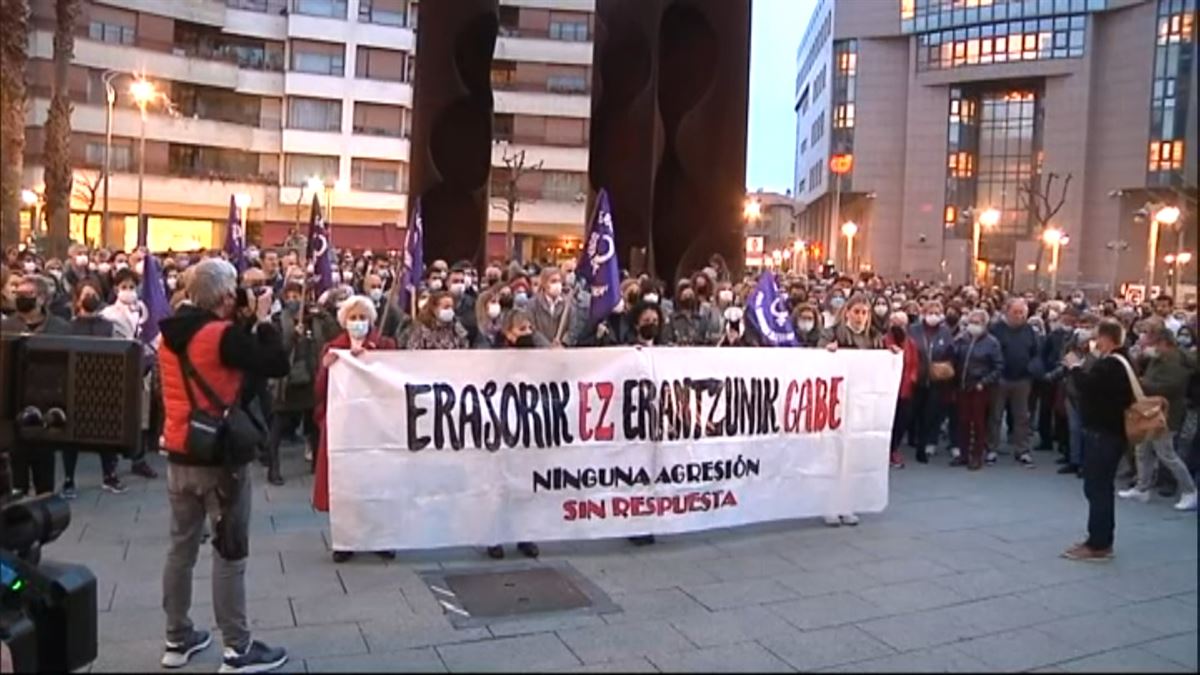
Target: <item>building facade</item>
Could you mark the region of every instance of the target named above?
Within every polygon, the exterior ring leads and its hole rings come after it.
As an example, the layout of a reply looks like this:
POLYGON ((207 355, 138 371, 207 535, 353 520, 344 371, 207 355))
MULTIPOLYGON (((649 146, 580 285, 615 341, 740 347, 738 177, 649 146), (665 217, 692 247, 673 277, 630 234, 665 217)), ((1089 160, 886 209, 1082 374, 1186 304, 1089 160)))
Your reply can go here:
MULTIPOLYGON (((129 248, 136 240, 140 140, 145 135, 144 212, 148 217, 148 242, 154 250, 221 246, 232 193, 249 195, 248 230, 266 245, 281 243, 291 229, 306 222, 314 189, 328 209, 336 246, 399 248, 407 218, 408 164, 419 4, 416 0, 82 0, 70 77, 76 190, 72 205, 72 240, 129 248), (116 95, 111 108, 109 218, 104 222, 102 171, 109 117, 106 80, 116 95), (148 104, 144 122, 129 92, 135 77, 147 78, 163 96, 148 104)), ((504 158, 524 149, 529 170, 517 184, 521 200, 513 224, 523 256, 553 257, 577 248, 584 222, 594 0, 503 0, 492 76, 495 100, 493 166, 504 168, 504 158)), ((40 191, 42 134, 51 96, 54 18, 54 0, 31 0, 26 184, 40 191)), ((489 255, 502 255, 507 213, 496 207, 490 213, 489 255)))
POLYGON ((799 217, 800 238, 821 244, 839 267, 962 282, 974 276, 986 283, 1018 288, 1045 285, 1055 272, 1059 286, 1104 289, 1144 280, 1153 266, 1151 285, 1168 283, 1170 274, 1195 279, 1195 261, 1178 268, 1164 261, 1167 255, 1196 249, 1196 0, 822 0, 815 11, 797 57, 796 108, 796 195, 809 206, 799 217), (1164 205, 1178 206, 1183 215, 1174 227, 1163 226, 1152 253, 1147 214, 1164 205), (1057 270, 1052 270, 1045 229, 1064 233, 1057 270), (857 222, 853 260, 846 261, 842 222, 857 222), (832 154, 852 157, 850 171, 839 175, 829 169, 832 154), (979 265, 972 271, 975 228, 979 231, 979 265))

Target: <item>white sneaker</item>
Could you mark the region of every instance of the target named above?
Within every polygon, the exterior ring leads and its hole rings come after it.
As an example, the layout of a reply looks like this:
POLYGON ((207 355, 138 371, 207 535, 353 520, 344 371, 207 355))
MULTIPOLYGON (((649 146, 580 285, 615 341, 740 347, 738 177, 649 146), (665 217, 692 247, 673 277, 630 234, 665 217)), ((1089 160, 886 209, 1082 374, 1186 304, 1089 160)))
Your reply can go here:
POLYGON ((956 447, 951 447, 950 452, 952 459, 959 459, 961 456, 961 450, 956 447))
POLYGON ((1123 499, 1132 499, 1146 504, 1150 499, 1151 495, 1148 490, 1144 491, 1134 487, 1124 490, 1118 491, 1117 496, 1123 499))
POLYGON ((859 518, 853 513, 839 515, 840 521, 843 525, 851 526, 855 526, 859 524, 859 518))
POLYGON ((1181 494, 1179 501, 1174 505, 1174 509, 1180 511, 1185 511, 1196 510, 1200 496, 1196 491, 1181 494))
POLYGON ((826 526, 833 527, 837 527, 841 526, 842 522, 838 515, 826 515, 823 519, 826 526))
POLYGON ((927 457, 932 457, 936 455, 937 447, 936 443, 931 445, 927 445, 925 450, 927 457))
POLYGON ((312 449, 306 448, 304 454, 304 460, 307 462, 313 462, 313 454, 312 449))

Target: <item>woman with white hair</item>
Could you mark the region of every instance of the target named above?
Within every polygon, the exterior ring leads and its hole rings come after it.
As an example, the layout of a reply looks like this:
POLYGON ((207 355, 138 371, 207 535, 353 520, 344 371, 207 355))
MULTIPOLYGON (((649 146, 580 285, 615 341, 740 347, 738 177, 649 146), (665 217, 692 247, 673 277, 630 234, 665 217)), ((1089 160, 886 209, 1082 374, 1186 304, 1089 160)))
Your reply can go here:
MULTIPOLYGON (((329 472, 327 442, 326 407, 328 391, 328 371, 339 355, 333 350, 349 350, 351 354, 357 356, 369 350, 393 350, 398 348, 393 338, 382 336, 374 326, 377 318, 375 304, 368 296, 354 294, 339 305, 337 315, 338 322, 342 330, 325 345, 316 379, 314 416, 321 433, 316 460, 316 472, 313 491, 313 506, 317 511, 329 512, 329 472)), ((353 556, 353 552, 334 550, 332 556, 335 563, 344 562, 353 556)), ((395 556, 393 551, 379 551, 379 555, 389 560, 395 556)))

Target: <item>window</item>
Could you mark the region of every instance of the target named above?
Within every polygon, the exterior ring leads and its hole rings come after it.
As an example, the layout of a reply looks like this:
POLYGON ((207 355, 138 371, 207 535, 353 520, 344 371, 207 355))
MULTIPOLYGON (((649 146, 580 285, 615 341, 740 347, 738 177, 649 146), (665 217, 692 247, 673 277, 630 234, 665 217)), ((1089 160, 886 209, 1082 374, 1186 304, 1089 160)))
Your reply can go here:
POLYGON ((838 63, 839 73, 850 76, 855 75, 857 66, 857 53, 850 51, 846 51, 839 54, 838 63))
POLYGON ((407 55, 402 51, 359 46, 357 50, 356 73, 356 78, 401 82, 410 81, 406 65, 407 55))
POLYGON ((1195 12, 1187 11, 1160 17, 1159 21, 1158 44, 1163 45, 1192 41, 1195 12))
POLYGON ((359 22, 401 27, 405 26, 408 12, 408 0, 359 0, 359 22))
POLYGON ((1196 6, 1195 0, 1157 0, 1157 15, 1158 27, 1151 92, 1150 143, 1148 185, 1182 187, 1182 178, 1184 139, 1189 135, 1189 122, 1194 120, 1195 112, 1189 109, 1196 94, 1191 88, 1196 86, 1195 80, 1194 17, 1196 6))
POLYGON ((319 178, 327 184, 332 185, 338 177, 339 167, 339 159, 335 156, 288 154, 285 158, 287 185, 298 186, 305 185, 311 177, 319 178))
MULTIPOLYGON (((132 142, 115 139, 110 147, 109 164, 111 171, 131 171, 133 166, 133 159, 132 142)), ((87 141, 85 148, 85 162, 88 166, 103 167, 105 145, 104 141, 87 141)))
POLYGON ((589 40, 589 30, 587 20, 560 21, 552 20, 549 25, 549 38, 555 40, 585 42, 589 40))
POLYGON ((1170 171, 1177 171, 1182 169, 1184 160, 1184 141, 1180 140, 1172 141, 1150 141, 1149 166, 1149 172, 1170 171))
POLYGON ((402 192, 407 190, 407 173, 404 162, 353 158, 351 168, 351 188, 361 190, 379 192, 402 192))
POLYGON ((289 97, 288 102, 288 128, 316 131, 327 131, 336 132, 341 131, 342 102, 338 100, 333 100, 297 97, 289 97))
POLYGON ((547 77, 546 87, 548 92, 557 93, 587 93, 588 87, 586 76, 582 74, 552 74, 547 77))
POLYGON ((841 129, 853 128, 855 119, 854 103, 844 103, 837 106, 835 110, 834 124, 834 128, 841 129))
POLYGON ((411 132, 411 114, 408 109, 398 106, 360 102, 354 104, 353 132, 357 134, 407 138, 411 132))
POLYGON ((186 144, 171 143, 168 147, 168 174, 177 176, 210 178, 214 180, 234 180, 259 176, 260 170, 259 154, 236 149, 186 144))
POLYGON ((331 43, 301 40, 292 40, 292 60, 291 69, 296 72, 300 72, 325 75, 343 76, 345 71, 344 66, 344 45, 337 43, 331 43))
POLYGON ((1014 62, 1083 57, 1087 15, 1078 14, 1017 21, 989 23, 950 30, 934 31, 918 35, 917 58, 917 71, 923 71, 1014 62))
POLYGON ((546 117, 545 122, 545 130, 544 135, 545 143, 549 145, 566 146, 572 146, 577 147, 586 145, 587 133, 587 125, 585 120, 577 118, 555 117, 546 117))
POLYGON ((90 39, 100 41, 121 44, 133 45, 135 41, 135 28, 131 26, 120 25, 97 20, 93 20, 89 25, 89 30, 88 35, 90 39))
POLYGON ((294 0, 293 11, 297 14, 332 18, 345 19, 347 15, 347 0, 294 0))
POLYGON ((972 176, 974 172, 974 157, 968 152, 960 151, 949 154, 948 167, 950 171, 950 175, 955 178, 966 178, 972 176))
POLYGON ((541 173, 543 178, 541 196, 548 201, 565 202, 574 201, 579 195, 584 193, 584 174, 577 172, 545 171, 541 173))
POLYGON ((514 137, 514 115, 506 113, 495 113, 493 120, 493 139, 500 140, 511 142, 514 137))
POLYGON ((826 88, 827 72, 827 68, 823 66, 814 79, 812 86, 812 97, 814 101, 817 100, 826 88))
POLYGON ((507 89, 512 88, 516 81, 516 65, 513 61, 495 60, 492 62, 491 75, 491 82, 494 88, 501 89, 507 89))
POLYGON ((1002 215, 1001 224, 989 233, 1000 235, 1027 236, 1033 229, 1028 210, 1023 208, 1022 189, 1040 172, 1038 160, 1041 152, 1041 133, 1039 121, 1040 98, 1037 91, 1030 89, 1009 90, 986 90, 978 95, 977 153, 972 153, 971 131, 959 148, 966 156, 974 156, 974 163, 957 159, 957 167, 948 167, 948 178, 975 176, 974 180, 962 180, 968 190, 974 182, 974 200, 968 204, 957 202, 960 209, 966 206, 999 209, 1002 215))

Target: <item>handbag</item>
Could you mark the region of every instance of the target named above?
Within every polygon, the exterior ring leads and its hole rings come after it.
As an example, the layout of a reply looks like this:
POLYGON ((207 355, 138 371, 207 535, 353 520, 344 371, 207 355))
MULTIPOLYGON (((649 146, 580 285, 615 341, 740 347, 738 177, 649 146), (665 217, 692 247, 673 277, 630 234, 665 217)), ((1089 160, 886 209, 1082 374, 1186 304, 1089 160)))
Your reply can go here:
POLYGON ((1124 366, 1134 397, 1134 402, 1124 411, 1124 426, 1127 438, 1130 443, 1136 445, 1168 433, 1167 413, 1169 406, 1167 399, 1157 396, 1146 396, 1129 362, 1119 354, 1112 354, 1124 366))
POLYGON ((265 438, 265 426, 238 403, 241 389, 232 402, 226 403, 215 393, 204 378, 196 371, 185 350, 180 350, 179 361, 184 380, 184 386, 191 408, 184 445, 189 457, 205 465, 222 464, 238 467, 248 464, 252 459, 257 448, 265 438), (211 406, 221 411, 217 416, 198 407, 189 380, 197 385, 211 406))
POLYGON ((930 380, 937 382, 941 382, 955 378, 955 369, 953 363, 946 361, 942 362, 934 362, 930 364, 929 371, 930 380))

